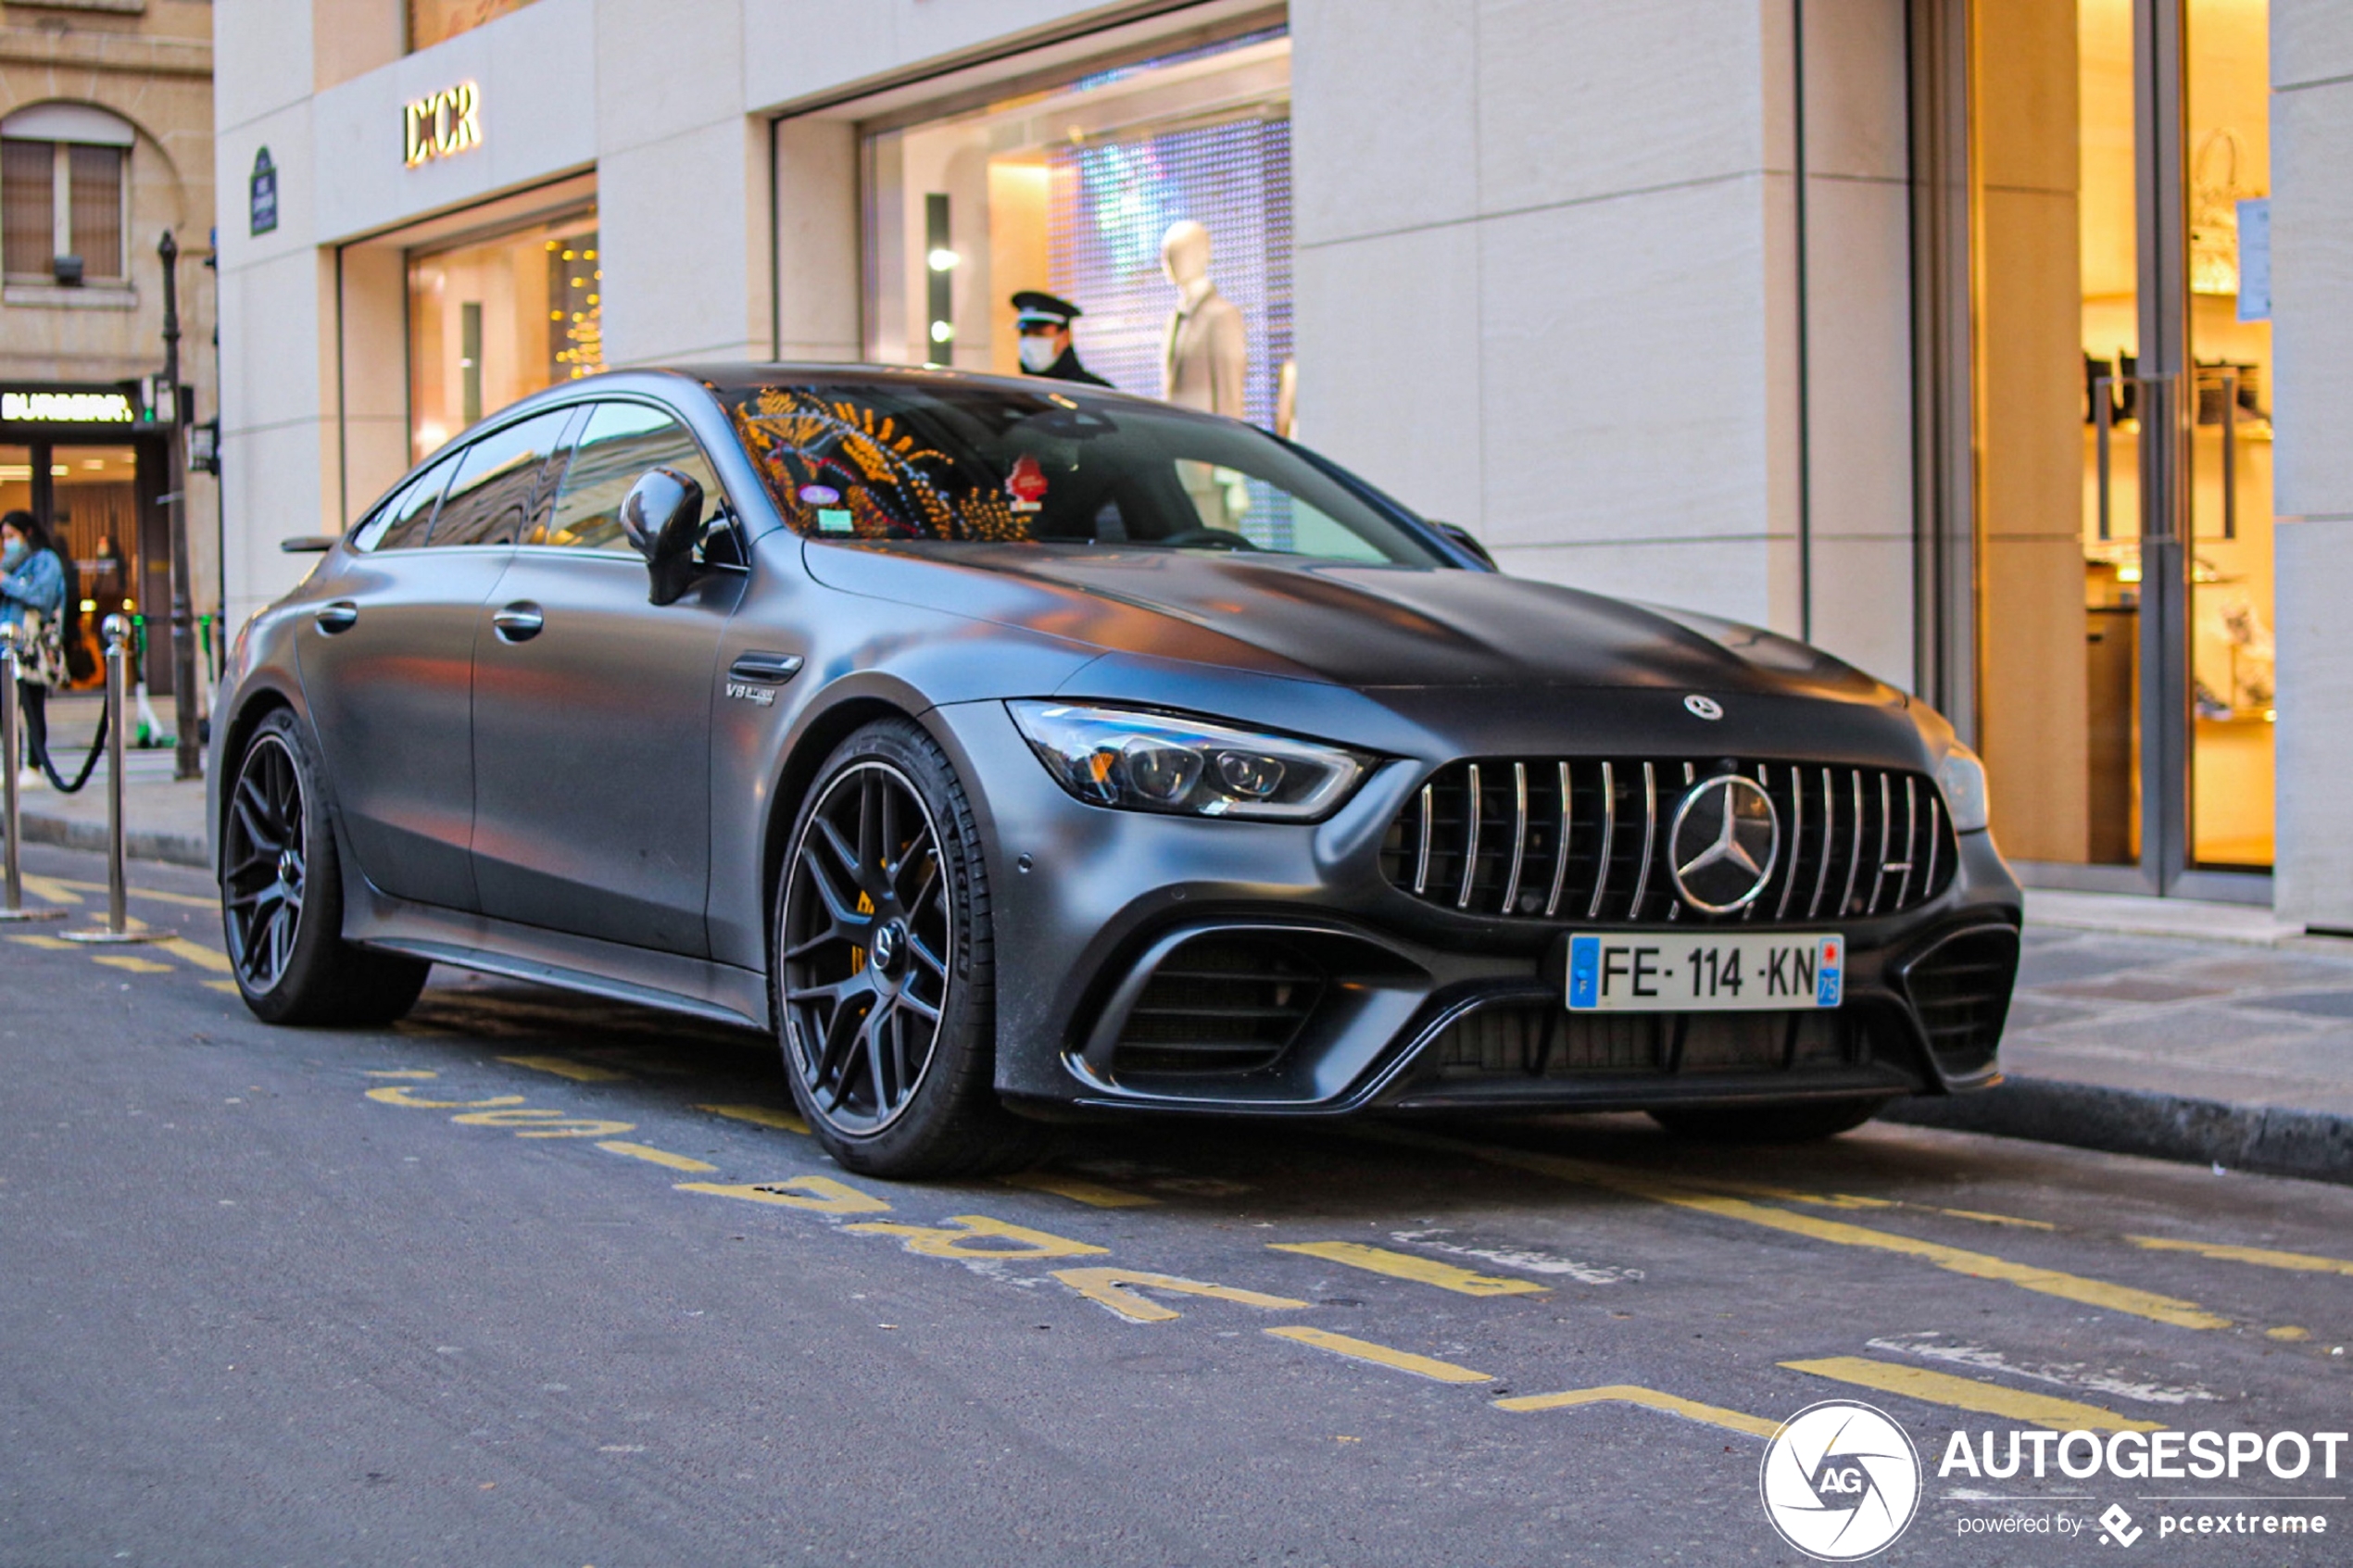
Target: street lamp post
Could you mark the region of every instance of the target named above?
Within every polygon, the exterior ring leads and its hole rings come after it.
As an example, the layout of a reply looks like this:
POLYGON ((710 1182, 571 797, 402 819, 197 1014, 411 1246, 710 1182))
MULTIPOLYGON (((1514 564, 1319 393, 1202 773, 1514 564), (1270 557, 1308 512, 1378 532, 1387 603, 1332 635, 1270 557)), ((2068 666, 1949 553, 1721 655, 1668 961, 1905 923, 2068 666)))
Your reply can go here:
POLYGON ((163 269, 163 336, 165 347, 164 385, 170 389, 171 418, 167 436, 166 476, 170 565, 170 630, 175 716, 175 779, 187 780, 201 776, 201 753, 197 734, 197 698, 192 599, 192 565, 184 501, 185 477, 181 430, 186 415, 180 406, 179 324, 176 292, 177 241, 170 231, 165 231, 157 248, 163 269))

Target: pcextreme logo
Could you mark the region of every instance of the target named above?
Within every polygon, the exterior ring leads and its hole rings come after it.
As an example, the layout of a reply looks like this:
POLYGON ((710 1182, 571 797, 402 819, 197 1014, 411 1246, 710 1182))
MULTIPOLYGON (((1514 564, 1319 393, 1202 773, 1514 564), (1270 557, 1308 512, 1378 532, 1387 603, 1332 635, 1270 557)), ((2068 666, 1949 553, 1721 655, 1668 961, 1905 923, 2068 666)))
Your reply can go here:
POLYGON ((1908 1436, 1892 1419, 1872 1406, 1833 1399, 1809 1406, 1786 1422, 1768 1443, 1760 1472, 1760 1495, 1768 1521, 1788 1544, 1815 1560, 1843 1562, 1872 1556, 1896 1540, 1912 1522, 1922 1490, 1922 1464, 1908 1436))

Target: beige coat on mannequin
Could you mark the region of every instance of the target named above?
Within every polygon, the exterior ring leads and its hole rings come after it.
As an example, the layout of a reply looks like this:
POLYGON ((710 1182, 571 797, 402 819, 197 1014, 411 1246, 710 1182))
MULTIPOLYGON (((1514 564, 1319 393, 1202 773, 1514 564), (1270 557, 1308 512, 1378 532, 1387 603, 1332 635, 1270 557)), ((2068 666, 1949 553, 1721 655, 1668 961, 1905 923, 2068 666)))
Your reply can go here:
POLYGON ((1217 292, 1208 274, 1212 245, 1209 232, 1196 220, 1183 220, 1170 226, 1163 242, 1164 271, 1179 292, 1179 302, 1165 326, 1163 355, 1163 397, 1176 405, 1235 418, 1243 417, 1246 352, 1244 323, 1239 308, 1217 292))

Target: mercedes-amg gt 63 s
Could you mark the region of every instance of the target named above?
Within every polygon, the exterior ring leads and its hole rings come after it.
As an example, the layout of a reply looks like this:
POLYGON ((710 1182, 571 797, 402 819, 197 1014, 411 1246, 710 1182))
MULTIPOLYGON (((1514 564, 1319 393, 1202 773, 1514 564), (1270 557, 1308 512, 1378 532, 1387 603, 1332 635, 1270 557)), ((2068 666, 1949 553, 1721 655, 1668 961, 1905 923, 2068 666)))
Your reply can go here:
POLYGON ((436 961, 773 1030, 800 1112, 842 1165, 887 1176, 959 1173, 1025 1157, 1041 1122, 1139 1110, 1265 1116, 1637 1109, 1692 1136, 1799 1139, 1854 1127, 1893 1097, 1991 1085, 2019 952, 2020 894, 1989 837, 1983 770, 1939 714, 1809 646, 1748 626, 1500 575, 1467 533, 1420 519, 1328 461, 1250 426, 1068 383, 875 368, 761 366, 600 375, 535 395, 465 433, 401 481, 323 555, 304 583, 245 628, 214 710, 212 820, 228 947, 246 1003, 266 1021, 354 1025, 399 1016, 436 961))

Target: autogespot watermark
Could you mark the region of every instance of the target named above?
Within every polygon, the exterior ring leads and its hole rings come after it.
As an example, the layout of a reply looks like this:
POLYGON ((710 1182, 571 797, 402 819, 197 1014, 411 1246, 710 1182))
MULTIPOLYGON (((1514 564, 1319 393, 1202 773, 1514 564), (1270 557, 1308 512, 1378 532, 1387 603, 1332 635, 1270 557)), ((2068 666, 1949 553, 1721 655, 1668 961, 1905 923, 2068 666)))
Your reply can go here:
MULTIPOLYGON (((2094 1539, 2103 1547, 2130 1549, 2144 1542, 2241 1542, 2328 1536, 2332 1518, 2315 1505, 2347 1501, 2334 1486, 2353 1436, 2344 1432, 1955 1430, 1944 1444, 1936 1479, 1956 1482, 1946 1499, 1963 1510, 1955 1520, 1957 1537, 2020 1545, 2034 1538, 2094 1539), (2137 1483, 2129 1501, 2100 1499, 2082 1491, 2050 1500, 2107 1503, 2100 1512, 2034 1509, 2034 1498, 1989 1496, 1966 1483, 2046 1481, 2137 1483), (2309 1489, 2284 1496, 2151 1489, 2169 1482, 2239 1486, 2287 1482, 2309 1489)), ((1882 1411, 1853 1401, 1831 1400, 1806 1408, 1782 1425, 1768 1444, 1759 1476, 1767 1519, 1788 1544, 1819 1562, 1853 1562, 1876 1555, 1894 1543, 1911 1524, 1925 1488, 1923 1468, 1907 1433, 1882 1411)))

